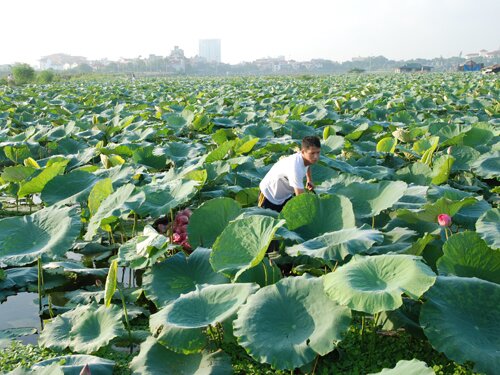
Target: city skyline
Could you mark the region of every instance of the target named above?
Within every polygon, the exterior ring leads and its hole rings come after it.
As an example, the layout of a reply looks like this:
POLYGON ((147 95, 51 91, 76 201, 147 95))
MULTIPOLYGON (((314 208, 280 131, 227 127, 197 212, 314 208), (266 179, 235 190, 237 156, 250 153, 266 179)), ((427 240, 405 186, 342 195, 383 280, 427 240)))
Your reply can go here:
POLYGON ((298 0, 282 1, 231 2, 226 0, 207 1, 187 0, 180 4, 165 4, 150 0, 144 0, 139 7, 132 0, 99 2, 92 0, 80 4, 76 11, 67 7, 63 0, 49 0, 43 1, 27 0, 23 3, 9 0, 2 3, 2 11, 6 15, 0 24, 0 32, 10 37, 5 39, 0 56, 0 64, 12 64, 16 62, 36 63, 41 57, 56 53, 65 53, 75 56, 85 56, 90 60, 146 57, 150 54, 165 56, 177 45, 181 47, 187 56, 198 55, 199 39, 218 39, 222 41, 221 62, 233 64, 268 57, 284 56, 288 60, 307 61, 315 58, 336 61, 346 61, 359 56, 383 56, 395 60, 457 56, 461 51, 464 55, 484 49, 490 51, 500 48, 500 28, 494 14, 500 14, 500 2, 491 0, 479 0, 473 3, 462 0, 403 0, 353 0, 349 2, 318 0, 306 3, 298 0))

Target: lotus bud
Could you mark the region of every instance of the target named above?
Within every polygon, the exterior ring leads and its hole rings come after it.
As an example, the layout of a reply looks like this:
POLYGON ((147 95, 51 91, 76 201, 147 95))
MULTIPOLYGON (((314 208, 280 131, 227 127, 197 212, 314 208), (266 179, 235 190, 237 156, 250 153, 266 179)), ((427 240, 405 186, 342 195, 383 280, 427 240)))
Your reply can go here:
POLYGON ((451 217, 449 215, 445 214, 439 214, 437 218, 438 222, 439 225, 443 227, 448 227, 451 225, 452 221, 451 217))
POLYGON ((447 149, 447 154, 450 155, 451 155, 452 149, 452 148, 450 145, 447 149))
POLYGON ((177 233, 174 233, 172 238, 174 243, 178 243, 181 242, 181 235, 177 233))
POLYGON ((86 364, 82 369, 79 375, 91 375, 91 372, 88 364, 86 364))

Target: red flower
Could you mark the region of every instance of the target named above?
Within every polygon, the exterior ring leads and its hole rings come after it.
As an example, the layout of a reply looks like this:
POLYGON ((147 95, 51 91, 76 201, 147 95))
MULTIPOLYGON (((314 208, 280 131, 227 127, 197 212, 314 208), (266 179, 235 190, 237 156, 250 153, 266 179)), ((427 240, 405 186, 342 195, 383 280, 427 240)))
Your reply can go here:
POLYGON ((451 217, 449 215, 445 214, 439 214, 437 218, 438 222, 439 225, 443 227, 448 227, 451 225, 452 221, 451 217))

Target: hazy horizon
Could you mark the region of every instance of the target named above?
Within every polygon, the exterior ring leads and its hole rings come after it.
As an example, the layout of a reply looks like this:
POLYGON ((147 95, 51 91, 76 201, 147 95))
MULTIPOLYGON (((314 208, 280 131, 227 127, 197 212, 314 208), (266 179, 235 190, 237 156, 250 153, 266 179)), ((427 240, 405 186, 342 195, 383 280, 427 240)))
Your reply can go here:
POLYGON ((0 29, 3 35, 10 35, 3 42, 0 64, 23 62, 34 64, 43 56, 60 53, 86 57, 91 60, 106 58, 110 59, 146 57, 150 54, 167 56, 176 44, 190 57, 198 54, 199 39, 221 39, 222 62, 234 64, 243 61, 251 61, 259 58, 283 56, 287 59, 306 61, 316 57, 337 61, 345 61, 358 56, 383 56, 395 60, 422 58, 448 57, 477 52, 483 48, 489 51, 500 49, 500 28, 497 18, 500 13, 500 1, 480 0, 475 2, 444 0, 353 0, 348 2, 313 0, 306 3, 297 0, 239 1, 218 0, 210 1, 186 0, 181 4, 145 0, 137 4, 130 0, 71 2, 71 8, 62 0, 37 1, 33 0, 15 1, 7 0, 0 5, 3 16, 0 29))

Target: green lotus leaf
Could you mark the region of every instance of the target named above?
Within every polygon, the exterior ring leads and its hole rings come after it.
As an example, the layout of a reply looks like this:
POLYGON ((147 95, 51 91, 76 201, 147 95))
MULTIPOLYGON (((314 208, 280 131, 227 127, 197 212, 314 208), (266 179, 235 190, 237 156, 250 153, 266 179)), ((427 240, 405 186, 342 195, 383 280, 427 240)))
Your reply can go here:
POLYGON ((12 371, 5 374, 6 375, 65 375, 63 371, 60 366, 56 363, 54 363, 50 365, 51 366, 41 368, 33 369, 34 370, 28 369, 28 370, 22 367, 21 366, 12 371))
POLYGON ((89 211, 91 216, 96 214, 97 211, 103 200, 113 193, 112 179, 106 178, 95 183, 91 189, 88 198, 88 205, 89 211))
POLYGON ((432 180, 432 170, 428 165, 418 161, 411 164, 411 165, 401 169, 396 172, 396 176, 403 181, 409 184, 424 185, 422 186, 430 185, 432 180))
POLYGON ((420 321, 425 334, 434 348, 443 353, 449 358, 459 363, 470 361, 475 362, 474 371, 491 375, 497 374, 500 367, 500 357, 497 352, 500 345, 500 325, 494 323, 500 320, 500 285, 476 278, 448 277, 439 276, 434 285, 425 295, 426 301, 421 308, 420 321))
POLYGON ((147 298, 154 302, 157 307, 162 307, 173 301, 183 294, 196 290, 196 285, 207 284, 221 284, 229 282, 229 279, 218 273, 214 272, 209 262, 211 250, 202 248, 198 248, 188 257, 182 252, 176 254, 160 263, 155 264, 145 272, 142 286, 147 298))
POLYGON ((347 186, 336 189, 336 193, 348 197, 352 203, 355 216, 358 218, 363 218, 376 216, 382 211, 391 207, 403 196, 407 188, 407 183, 400 181, 383 181, 376 183, 352 183, 347 186))
POLYGON ((471 147, 463 145, 459 145, 451 147, 451 155, 456 159, 452 167, 452 171, 469 171, 473 162, 478 159, 481 155, 481 153, 471 147))
POLYGON ((62 351, 67 348, 70 344, 70 338, 69 333, 72 327, 72 321, 70 317, 66 313, 61 315, 56 316, 49 324, 45 325, 44 329, 41 333, 38 342, 40 346, 50 348, 56 351, 62 351))
POLYGON ((333 350, 349 327, 351 320, 351 313, 349 309, 334 302, 326 296, 320 279, 302 276, 282 279, 277 283, 263 288, 248 298, 247 303, 240 308, 237 319, 233 323, 234 333, 240 345, 256 360, 260 362, 270 363, 273 367, 280 369, 293 369, 310 362, 318 355, 324 355, 333 350))
POLYGON ((87 232, 84 237, 85 240, 90 241, 103 221, 106 219, 112 220, 121 214, 121 210, 124 204, 131 196, 135 186, 131 184, 126 184, 117 189, 114 193, 110 194, 107 198, 102 201, 96 213, 92 216, 88 225, 87 232))
POLYGON ((329 195, 320 197, 314 194, 301 194, 288 202, 283 209, 279 217, 286 220, 288 229, 296 232, 303 238, 307 240, 318 236, 324 233, 340 230, 346 228, 351 228, 355 226, 355 220, 352 205, 349 199, 343 196, 329 195))
POLYGON ((432 179, 431 183, 435 185, 439 185, 447 182, 453 166, 455 160, 452 156, 448 155, 442 155, 442 156, 433 161, 432 179))
POLYGON ((280 269, 277 265, 273 263, 266 257, 262 261, 258 266, 248 269, 241 274, 238 278, 238 283, 257 283, 261 287, 273 284, 282 279, 282 274, 280 269))
POLYGON ((500 249, 500 208, 495 208, 486 212, 480 217, 476 223, 476 230, 479 235, 483 238, 488 245, 494 249, 500 249))
POLYGON ((79 203, 85 201, 93 186, 99 181, 99 177, 91 173, 78 170, 76 170, 67 174, 56 176, 46 184, 42 192, 41 197, 42 200, 49 205, 57 204, 70 204, 79 203))
POLYGON ((223 197, 225 198, 218 198, 207 201, 194 210, 190 218, 188 228, 188 233, 189 241, 192 247, 196 247, 200 246, 211 247, 217 238, 223 231, 230 221, 236 218, 241 212, 241 207, 239 203, 232 199, 223 197))
POLYGON ((204 330, 210 325, 223 322, 231 317, 246 300, 250 294, 254 293, 258 288, 257 284, 237 283, 233 284, 210 285, 203 287, 197 286, 195 291, 183 295, 150 317, 150 330, 160 343, 171 350, 187 354, 200 351, 207 345, 207 338, 204 330))
POLYGON ((381 243, 384 239, 383 234, 376 230, 361 228, 349 228, 327 233, 302 243, 292 246, 286 248, 286 252, 292 256, 306 255, 327 260, 342 261, 349 255, 364 253, 375 243, 381 243))
POLYGON ((466 232, 458 233, 451 236, 445 243, 443 247, 444 254, 437 262, 437 267, 440 275, 452 275, 464 277, 475 277, 500 284, 500 251, 496 251, 489 248, 476 232, 466 232))
POLYGON ((500 175, 500 151, 496 151, 490 153, 484 154, 480 157, 472 164, 472 168, 475 173, 483 178, 492 179, 498 178, 500 175))
POLYGON ((202 352, 188 355, 174 352, 166 348, 157 342, 153 337, 149 337, 146 341, 141 344, 140 351, 138 355, 131 360, 130 367, 134 374, 147 375, 155 375, 159 374, 170 375, 221 375, 233 373, 230 358, 229 356, 220 350, 214 353, 202 352))
POLYGON ((145 186, 142 190, 146 197, 145 201, 136 208, 135 211, 142 216, 149 215, 153 217, 159 217, 168 214, 170 211, 185 203, 195 195, 198 190, 199 182, 194 180, 182 180, 178 179, 167 183, 150 184, 145 186))
POLYGON ((221 272, 237 279, 242 272, 259 264, 265 256, 265 253, 278 228, 284 225, 284 220, 276 220, 268 216, 254 215, 230 222, 217 239, 213 246, 213 250, 210 256, 210 262, 213 268, 217 272, 221 272))
MULTIPOLYGON (((37 333, 37 328, 24 327, 22 328, 12 328, 4 329, 0 330, 0 349, 6 348, 11 345, 12 340, 25 336, 32 335, 37 333)), ((1 303, 1 298, 0 301, 1 303)))
POLYGON ((52 262, 43 264, 43 268, 45 272, 55 274, 61 274, 70 273, 85 276, 101 277, 102 278, 107 275, 107 268, 88 268, 77 262, 65 261, 67 262, 52 262))
POLYGON ((137 163, 151 168, 157 170, 165 169, 167 160, 166 156, 161 154, 159 149, 157 150, 152 146, 148 146, 146 147, 142 147, 138 149, 133 152, 132 159, 137 163))
POLYGON ((17 166, 5 167, 0 177, 6 182, 16 182, 18 183, 26 179, 32 175, 37 169, 32 167, 21 165, 15 165, 17 166))
POLYGON ((63 160, 61 161, 56 161, 47 166, 43 169, 37 171, 29 177, 29 179, 21 184, 19 189, 18 196, 21 197, 25 196, 29 194, 38 193, 42 192, 47 183, 58 175, 63 173, 69 160, 63 160))
POLYGON ((85 355, 75 354, 73 355, 69 355, 56 357, 39 362, 32 366, 32 369, 41 369, 55 364, 59 364, 60 368, 65 375, 79 375, 84 366, 87 364, 92 375, 109 375, 113 374, 113 369, 115 365, 114 361, 90 355, 85 355))
POLYGON ((73 325, 70 332, 70 343, 69 347, 74 351, 89 354, 94 352, 106 345, 114 338, 124 334, 124 329, 122 321, 122 309, 115 305, 111 305, 108 309, 103 305, 99 306, 92 304, 83 314, 72 320, 73 325))
POLYGON ((377 152, 381 152, 394 153, 397 145, 397 139, 396 139, 392 137, 387 137, 382 139, 378 142, 376 146, 376 150, 377 152))
POLYGON ((399 360, 395 367, 390 369, 385 368, 381 371, 377 373, 372 373, 368 375, 399 375, 403 374, 408 375, 434 375, 435 373, 432 368, 429 368, 425 362, 420 361, 416 359, 410 360, 399 360))
POLYGON ((42 209, 31 215, 27 215, 23 217, 11 217, 0 220, 0 261, 8 265, 20 266, 33 262, 40 256, 51 259, 61 256, 68 250, 69 250, 80 233, 80 219, 75 208, 59 207, 54 206, 42 209))
POLYGON ((469 146, 476 148, 486 144, 495 136, 496 130, 494 125, 486 123, 475 123, 466 133, 463 140, 463 144, 469 146))
POLYGON ((387 255, 365 257, 355 256, 350 262, 324 277, 324 285, 326 293, 334 300, 355 310, 373 314, 383 311, 394 310, 401 306, 403 293, 414 299, 418 298, 433 285, 436 276, 428 266, 421 262, 419 257, 408 255, 387 255))

